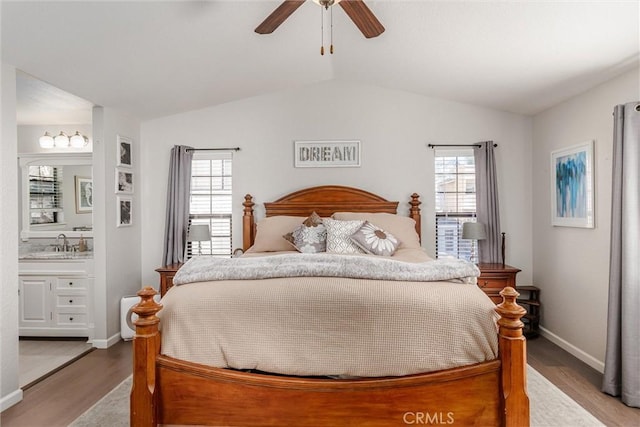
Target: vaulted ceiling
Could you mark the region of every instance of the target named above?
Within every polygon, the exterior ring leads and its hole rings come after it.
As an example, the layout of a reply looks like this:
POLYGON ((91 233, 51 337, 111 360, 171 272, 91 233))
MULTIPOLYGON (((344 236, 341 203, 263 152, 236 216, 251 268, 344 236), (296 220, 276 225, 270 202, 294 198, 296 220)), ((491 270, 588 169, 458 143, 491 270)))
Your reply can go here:
MULTIPOLYGON (((2 61, 94 104, 121 109, 144 120, 333 79, 363 83, 524 114, 533 114, 586 90, 638 65, 640 46, 640 2, 634 0, 540 1, 438 1, 366 0, 367 4, 387 30, 377 38, 365 39, 339 6, 333 10, 333 40, 336 54, 321 56, 320 7, 308 0, 271 35, 257 35, 253 29, 279 5, 280 1, 145 1, 131 2, 113 1, 2 1, 2 61)), ((328 43, 328 19, 325 23, 325 47, 328 43)))

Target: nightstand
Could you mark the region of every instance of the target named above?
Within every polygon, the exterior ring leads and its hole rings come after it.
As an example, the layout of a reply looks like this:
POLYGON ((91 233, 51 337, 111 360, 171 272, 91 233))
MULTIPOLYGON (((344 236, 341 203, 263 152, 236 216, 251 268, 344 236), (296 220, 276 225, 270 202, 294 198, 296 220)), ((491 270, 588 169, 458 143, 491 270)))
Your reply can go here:
POLYGON ((173 278, 178 270, 182 267, 183 263, 176 263, 165 266, 159 268, 155 270, 160 274, 160 290, 161 298, 173 285, 173 278))
POLYGON ((495 304, 498 304, 502 302, 502 298, 499 294, 503 288, 508 287, 516 288, 516 274, 522 270, 517 268, 499 263, 481 263, 477 265, 481 272, 481 274, 477 281, 478 286, 490 297, 495 304))
POLYGON ((527 285, 525 286, 519 286, 515 288, 521 295, 517 298, 517 303, 527 309, 527 314, 521 318, 525 326, 523 331, 528 340, 529 339, 537 337, 539 333, 540 311, 541 305, 539 296, 540 290, 537 286, 527 285))

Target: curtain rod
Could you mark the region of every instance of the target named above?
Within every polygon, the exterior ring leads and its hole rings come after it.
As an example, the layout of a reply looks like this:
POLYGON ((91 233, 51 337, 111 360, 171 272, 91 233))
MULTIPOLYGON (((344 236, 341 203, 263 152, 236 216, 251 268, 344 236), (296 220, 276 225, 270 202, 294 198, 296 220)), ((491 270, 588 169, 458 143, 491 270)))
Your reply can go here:
MULTIPOLYGON (((441 147, 477 147, 479 148, 483 145, 479 144, 455 144, 451 145, 439 144, 430 144, 426 145, 430 148, 441 147)), ((499 145, 495 143, 494 142, 493 147, 497 147, 499 145)))
POLYGON ((233 147, 235 148, 189 148, 185 151, 238 151, 242 150, 238 147, 233 147))

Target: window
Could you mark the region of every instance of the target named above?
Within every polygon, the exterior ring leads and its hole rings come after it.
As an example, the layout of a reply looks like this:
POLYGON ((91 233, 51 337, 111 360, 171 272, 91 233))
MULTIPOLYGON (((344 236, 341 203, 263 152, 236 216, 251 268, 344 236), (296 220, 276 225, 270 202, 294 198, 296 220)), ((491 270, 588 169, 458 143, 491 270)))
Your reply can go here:
POLYGON ((29 221, 31 225, 46 224, 59 224, 64 222, 63 206, 62 201, 62 168, 50 166, 29 166, 29 221))
POLYGON ((209 226, 211 237, 210 241, 196 242, 187 242, 187 258, 190 258, 192 253, 196 253, 200 250, 201 254, 228 257, 232 254, 232 153, 223 152, 203 152, 195 152, 192 162, 190 206, 190 224, 205 224, 209 226))
POLYGON ((436 222, 436 258, 459 258, 477 262, 477 241, 462 239, 462 223, 476 220, 475 167, 473 149, 455 150, 435 150, 435 190, 436 198, 435 202, 436 222))

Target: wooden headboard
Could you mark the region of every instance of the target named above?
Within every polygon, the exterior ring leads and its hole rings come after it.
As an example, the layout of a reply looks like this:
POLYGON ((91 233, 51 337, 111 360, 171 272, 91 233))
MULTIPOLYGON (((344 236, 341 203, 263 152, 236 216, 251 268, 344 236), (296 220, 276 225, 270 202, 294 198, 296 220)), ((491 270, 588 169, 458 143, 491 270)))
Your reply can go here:
MULTIPOLYGON (((307 217, 314 211, 322 217, 328 217, 337 212, 368 212, 397 214, 398 201, 389 201, 377 195, 360 189, 345 186, 328 185, 307 188, 288 194, 273 202, 264 203, 267 217, 281 215, 307 217)), ((251 195, 247 194, 243 203, 244 208, 243 221, 243 249, 247 250, 254 242, 256 230, 256 225, 253 208, 255 204, 251 195)), ((419 195, 415 193, 411 195, 409 216, 415 220, 417 233, 421 237, 421 223, 419 195)))

